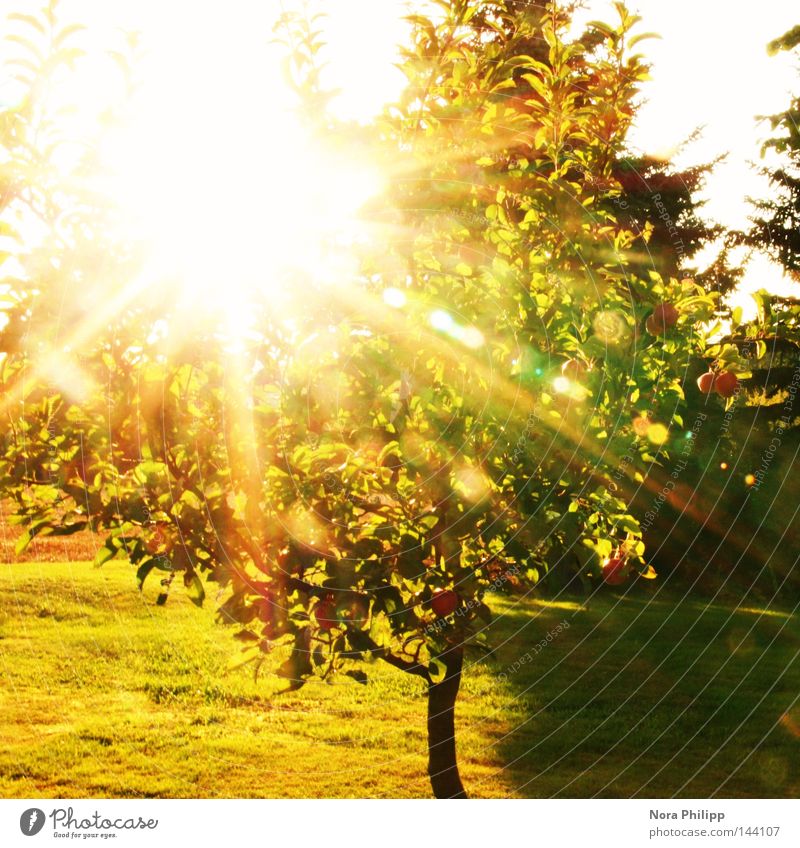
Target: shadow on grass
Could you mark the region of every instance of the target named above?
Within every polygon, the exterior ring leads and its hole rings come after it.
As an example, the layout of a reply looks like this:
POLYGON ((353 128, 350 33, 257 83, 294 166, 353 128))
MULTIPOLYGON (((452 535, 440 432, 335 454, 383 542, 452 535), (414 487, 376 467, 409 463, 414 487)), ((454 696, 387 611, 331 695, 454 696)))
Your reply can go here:
POLYGON ((515 605, 513 599, 500 600, 490 639, 496 650, 489 660, 507 692, 507 731, 494 742, 494 755, 510 794, 526 797, 800 797, 800 617, 786 610, 763 610, 756 607, 627 597, 623 594, 603 594, 584 601, 515 605))

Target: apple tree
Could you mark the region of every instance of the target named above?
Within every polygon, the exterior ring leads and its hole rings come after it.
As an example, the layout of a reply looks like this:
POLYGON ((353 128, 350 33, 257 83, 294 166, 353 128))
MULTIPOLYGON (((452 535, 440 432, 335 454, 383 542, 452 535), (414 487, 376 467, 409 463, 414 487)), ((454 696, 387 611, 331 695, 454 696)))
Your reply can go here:
POLYGON ((455 755, 455 709, 466 649, 486 650, 487 593, 512 581, 522 587, 585 585, 653 576, 627 496, 665 452, 680 415, 686 365, 705 345, 699 325, 712 315, 715 301, 692 281, 633 272, 642 237, 619 224, 612 200, 623 190, 613 174, 646 72, 633 29, 638 21, 618 2, 616 24, 590 23, 583 38, 571 32, 571 17, 548 3, 537 17, 519 14, 515 4, 440 0, 436 19, 414 14, 410 41, 401 56, 407 89, 371 126, 348 126, 325 112, 317 70, 317 43, 304 21, 284 20, 297 90, 308 102, 309 131, 367 145, 386 166, 388 189, 366 212, 374 224, 374 238, 351 249, 355 264, 334 283, 298 274, 305 307, 288 322, 272 308, 270 296, 252 292, 253 333, 233 340, 209 315, 183 334, 181 305, 173 300, 124 298, 138 267, 135 250, 103 236, 110 209, 97 197, 54 196, 77 220, 49 266, 20 254, 29 275, 8 286, 17 304, 6 312, 18 342, 4 346, 2 388, 11 423, 0 460, 2 484, 25 528, 21 546, 37 535, 69 533, 87 527, 103 535, 97 564, 122 556, 134 565, 138 582, 160 581, 159 604, 180 586, 201 604, 213 582, 221 620, 235 627, 247 660, 277 670, 291 688, 342 674, 364 684, 370 664, 378 660, 420 678, 428 694, 429 775, 435 797, 466 797, 455 755), (78 334, 56 348, 61 287, 103 278, 91 315, 72 315, 78 334))

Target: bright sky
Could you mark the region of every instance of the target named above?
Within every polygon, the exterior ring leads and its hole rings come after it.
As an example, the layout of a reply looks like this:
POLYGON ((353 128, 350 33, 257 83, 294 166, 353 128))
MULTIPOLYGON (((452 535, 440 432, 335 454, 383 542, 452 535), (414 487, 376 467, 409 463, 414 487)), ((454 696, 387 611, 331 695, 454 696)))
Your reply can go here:
MULTIPOLYGON (((641 44, 653 66, 653 80, 644 86, 645 100, 631 142, 648 153, 671 151, 697 127, 704 127, 702 138, 682 155, 685 163, 707 161, 725 150, 730 159, 718 168, 707 189, 707 214, 728 226, 744 226, 748 212, 745 196, 765 194, 767 184, 747 164, 759 160, 759 147, 767 128, 756 123, 755 115, 776 112, 786 106, 789 89, 798 86, 798 69, 791 55, 766 56, 766 43, 792 27, 800 17, 795 0, 763 0, 756 4, 723 0, 630 0, 630 6, 644 17, 639 31, 657 31, 663 38, 641 44)), ((63 5, 98 29, 143 28, 148 34, 157 67, 187 69, 165 90, 178 110, 181 91, 201 91, 212 109, 236 92, 225 91, 226 81, 238 74, 258 73, 260 66, 248 58, 257 55, 269 37, 270 19, 281 8, 297 7, 299 0, 229 0, 223 5, 174 0, 63 0, 63 5), (233 60, 235 71, 219 76, 220 69, 233 60)), ((407 5, 420 9, 426 3, 403 0, 313 0, 312 6, 326 12, 325 37, 329 43, 330 81, 343 91, 337 107, 343 114, 358 115, 374 111, 397 94, 403 78, 394 66, 397 45, 407 25, 400 20, 407 5)), ((789 285, 767 261, 756 261, 748 274, 745 289, 762 287, 789 291, 789 285)), ((586 18, 614 18, 610 0, 587 0, 586 18)), ((42 0, 0 0, 0 11, 37 8, 42 0)), ((95 74, 94 85, 103 86, 103 74, 95 74)))
MULTIPOLYGON (((698 127, 704 127, 701 139, 684 153, 681 161, 692 163, 709 161, 721 152, 728 152, 728 160, 717 167, 705 191, 707 214, 726 226, 746 227, 748 211, 746 196, 765 196, 769 191, 768 183, 747 164, 760 161, 760 145, 768 131, 767 123, 757 123, 754 116, 781 112, 788 104, 789 92, 800 88, 798 61, 789 54, 767 55, 766 44, 800 22, 800 8, 794 0, 762 0, 758 4, 718 0, 631 0, 630 6, 644 18, 640 29, 659 33, 662 38, 641 44, 652 64, 652 80, 643 87, 646 101, 639 115, 632 142, 646 152, 670 151, 698 127)), ((782 293, 800 295, 800 286, 782 278, 780 270, 765 259, 754 260, 741 287, 745 292, 764 287, 782 293)), ((592 15, 598 17, 609 4, 600 0, 590 0, 592 15)), ((748 297, 741 301, 747 312, 755 312, 748 297)))
MULTIPOLYGON (((653 66, 652 79, 644 88, 646 101, 638 117, 633 143, 649 152, 670 151, 697 127, 704 127, 702 138, 683 156, 686 161, 708 161, 724 150, 729 152, 729 161, 718 168, 709 197, 708 212, 733 227, 746 225, 746 209, 742 203, 743 195, 763 190, 762 181, 747 165, 747 161, 759 159, 759 140, 767 128, 756 124, 754 115, 775 113, 786 107, 788 93, 798 86, 798 74, 788 54, 768 57, 765 44, 800 21, 800 10, 795 3, 784 0, 764 0, 756 6, 724 0, 636 0, 630 4, 643 16, 642 30, 658 32, 662 38, 642 44, 653 66)), ((592 8, 601 8, 606 4, 593 0, 592 8)))

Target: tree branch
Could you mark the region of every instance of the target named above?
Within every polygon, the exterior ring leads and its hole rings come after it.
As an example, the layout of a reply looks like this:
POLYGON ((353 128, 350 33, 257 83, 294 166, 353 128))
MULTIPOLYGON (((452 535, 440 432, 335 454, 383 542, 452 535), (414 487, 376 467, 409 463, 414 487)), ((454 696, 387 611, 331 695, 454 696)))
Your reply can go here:
POLYGON ((405 660, 393 654, 386 648, 379 646, 366 634, 362 633, 359 638, 363 640, 372 655, 385 661, 389 664, 407 673, 413 674, 422 678, 429 683, 431 682, 427 667, 417 662, 405 660))

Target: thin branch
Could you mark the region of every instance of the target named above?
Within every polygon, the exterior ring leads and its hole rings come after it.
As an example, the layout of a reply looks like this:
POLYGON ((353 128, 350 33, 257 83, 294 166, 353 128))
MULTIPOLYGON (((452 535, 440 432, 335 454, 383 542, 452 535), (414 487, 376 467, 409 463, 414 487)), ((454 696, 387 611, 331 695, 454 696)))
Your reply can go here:
POLYGON ((367 634, 362 634, 361 636, 367 645, 369 650, 372 655, 405 672, 421 677, 429 683, 431 682, 430 676, 427 667, 417 662, 405 660, 391 653, 387 648, 379 646, 367 634))

